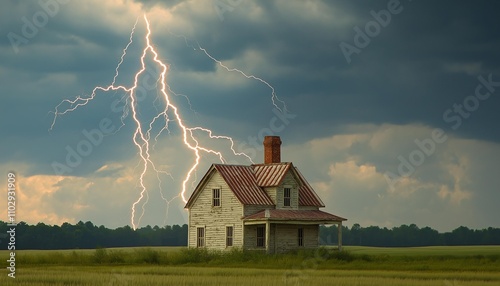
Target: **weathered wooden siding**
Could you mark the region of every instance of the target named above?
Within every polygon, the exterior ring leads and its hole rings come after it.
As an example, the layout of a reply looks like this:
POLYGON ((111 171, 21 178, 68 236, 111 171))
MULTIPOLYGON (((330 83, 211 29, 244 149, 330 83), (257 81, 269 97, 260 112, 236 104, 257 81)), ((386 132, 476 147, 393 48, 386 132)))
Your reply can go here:
POLYGON ((247 249, 252 249, 256 248, 256 233, 257 225, 246 225, 244 231, 244 248, 247 249))
POLYGON ((276 234, 275 243, 276 241, 276 252, 280 253, 289 251, 294 249, 305 248, 313 248, 318 247, 319 243, 318 244, 319 225, 297 225, 281 224, 277 224, 275 232, 276 234), (304 246, 298 247, 298 230, 299 226, 303 228, 304 241, 304 246))
POLYGON ((287 209, 294 210, 298 209, 298 185, 291 171, 288 171, 284 178, 282 183, 277 187, 276 192, 276 209, 287 209), (284 203, 283 197, 284 193, 284 188, 286 187, 290 187, 291 189, 291 202, 289 207, 284 207, 283 203, 284 203))
POLYGON ((197 243, 196 231, 197 227, 205 227, 205 247, 213 249, 226 249, 226 226, 233 226, 233 247, 243 247, 243 224, 241 218, 243 214, 243 207, 228 186, 219 173, 215 172, 206 185, 190 209, 189 216, 189 241, 188 245, 191 247, 196 247, 197 243), (212 188, 221 188, 221 207, 212 207, 212 188))
MULTIPOLYGON (((269 248, 271 253, 281 253, 296 249, 305 248, 315 248, 319 246, 318 236, 319 234, 319 225, 305 225, 283 224, 270 224, 270 243, 269 248), (303 246, 298 246, 298 227, 302 227, 304 236, 303 240, 304 244, 303 246)), ((265 227, 265 223, 260 225, 249 225, 245 226, 244 237, 245 235, 244 248, 247 249, 260 249, 265 250, 265 248, 257 248, 257 227, 261 226, 265 227)))
POLYGON ((307 248, 317 248, 319 245, 319 225, 305 225, 304 227, 303 225, 304 231, 304 247, 307 248))
POLYGON ((274 224, 270 224, 270 230, 271 228, 270 235, 270 246, 269 248, 271 253, 275 253, 276 251, 276 246, 277 248, 276 241, 276 233, 277 225, 274 224))
POLYGON ((270 206, 252 205, 247 205, 245 206, 244 207, 244 216, 248 216, 249 215, 254 214, 265 209, 274 209, 274 206, 270 206))
POLYGON ((268 188, 264 188, 264 189, 274 203, 276 204, 277 194, 277 188, 275 187, 266 187, 268 188))
MULTIPOLYGON (((244 248, 247 249, 260 249, 265 250, 265 247, 257 247, 257 227, 261 226, 265 228, 265 222, 264 224, 256 225, 249 225, 245 226, 244 235, 245 236, 244 241, 244 248)), ((270 249, 273 250, 275 246, 275 239, 276 225, 272 224, 270 224, 270 249)))

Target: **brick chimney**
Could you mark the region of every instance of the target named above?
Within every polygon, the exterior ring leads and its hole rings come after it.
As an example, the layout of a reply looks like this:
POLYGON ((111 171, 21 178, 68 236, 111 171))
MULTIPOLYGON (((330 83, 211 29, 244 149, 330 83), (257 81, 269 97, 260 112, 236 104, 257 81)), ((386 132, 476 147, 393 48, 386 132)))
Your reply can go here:
POLYGON ((280 163, 281 161, 280 152, 281 140, 279 136, 265 136, 263 144, 264 144, 264 163, 267 164, 276 163, 280 163))

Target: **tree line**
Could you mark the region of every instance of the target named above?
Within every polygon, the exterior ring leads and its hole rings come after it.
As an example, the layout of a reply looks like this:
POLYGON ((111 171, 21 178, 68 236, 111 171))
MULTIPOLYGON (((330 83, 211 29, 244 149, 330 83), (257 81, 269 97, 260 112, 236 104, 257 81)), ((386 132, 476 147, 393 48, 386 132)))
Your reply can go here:
MULTIPOLYGON (((17 223, 15 234, 16 242, 16 249, 87 249, 117 247, 148 246, 183 246, 187 245, 187 237, 188 229, 187 224, 161 227, 155 226, 147 226, 134 230, 129 226, 120 227, 115 229, 109 229, 103 226, 97 226, 89 221, 85 223, 81 221, 73 225, 69 223, 64 223, 60 226, 41 223, 34 225, 30 225, 24 222, 17 223)), ((6 223, 0 221, 0 249, 7 249, 8 237, 4 235, 9 228, 6 223)))
MULTIPOLYGON (((470 229, 464 226, 459 227, 450 232, 441 233, 429 227, 420 228, 414 224, 407 225, 403 225, 389 229, 385 227, 381 228, 377 226, 362 227, 358 224, 354 224, 350 229, 344 225, 342 228, 342 237, 343 245, 375 246, 380 247, 398 247, 421 246, 445 246, 468 245, 500 245, 500 228, 494 228, 490 227, 486 229, 476 230, 470 229)), ((320 229, 320 240, 321 244, 337 244, 337 240, 338 226, 332 226, 328 227, 322 226, 320 229)))
MULTIPOLYGON (((30 225, 24 222, 18 223, 16 227, 16 249, 87 249, 115 247, 150 246, 187 246, 188 228, 187 224, 160 227, 156 226, 147 226, 134 230, 129 226, 120 227, 115 229, 109 229, 103 226, 97 226, 90 222, 80 222, 74 224, 64 223, 60 226, 41 223, 30 225)), ((429 227, 419 228, 415 224, 403 225, 389 229, 376 226, 362 227, 356 223, 350 228, 342 226, 343 245, 354 245, 388 247, 421 246, 472 245, 500 245, 500 228, 491 228, 475 230, 462 226, 450 232, 441 233, 429 227)), ((320 243, 324 245, 337 244, 337 226, 320 226, 320 243)), ((0 221, 0 249, 7 249, 8 239, 7 232, 10 228, 5 222, 0 221)))

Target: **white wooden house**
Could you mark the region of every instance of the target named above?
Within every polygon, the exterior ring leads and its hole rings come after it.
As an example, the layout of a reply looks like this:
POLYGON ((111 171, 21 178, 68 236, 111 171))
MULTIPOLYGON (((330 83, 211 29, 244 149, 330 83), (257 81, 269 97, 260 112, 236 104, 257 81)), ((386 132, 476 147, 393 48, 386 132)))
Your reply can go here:
POLYGON ((244 249, 262 249, 269 253, 285 252, 294 249, 319 247, 319 225, 324 224, 337 224, 339 229, 338 244, 340 251, 342 243, 341 226, 346 219, 320 210, 325 205, 296 167, 291 162, 280 162, 281 139, 276 136, 267 136, 264 141, 265 164, 235 165, 213 164, 193 192, 185 207, 189 212, 188 246, 222 250, 236 247, 244 249))

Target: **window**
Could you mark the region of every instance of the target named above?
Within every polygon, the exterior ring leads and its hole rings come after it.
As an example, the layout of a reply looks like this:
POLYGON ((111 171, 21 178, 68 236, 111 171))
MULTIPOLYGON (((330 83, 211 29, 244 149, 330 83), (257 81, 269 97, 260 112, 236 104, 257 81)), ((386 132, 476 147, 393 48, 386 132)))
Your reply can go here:
POLYGON ((205 245, 205 228, 203 227, 198 227, 197 230, 197 247, 204 247, 205 245))
POLYGON ((265 227, 259 226, 261 227, 257 227, 257 247, 265 247, 265 227))
POLYGON ((213 207, 216 207, 221 206, 220 197, 220 189, 212 189, 213 201, 213 207))
POLYGON ((304 241, 303 239, 304 235, 303 228, 298 228, 298 246, 304 246, 304 241))
POLYGON ((226 247, 234 246, 233 245, 233 226, 227 226, 226 229, 226 247))
POLYGON ((290 206, 291 204, 291 188, 284 188, 284 196, 283 205, 286 206, 290 206))

